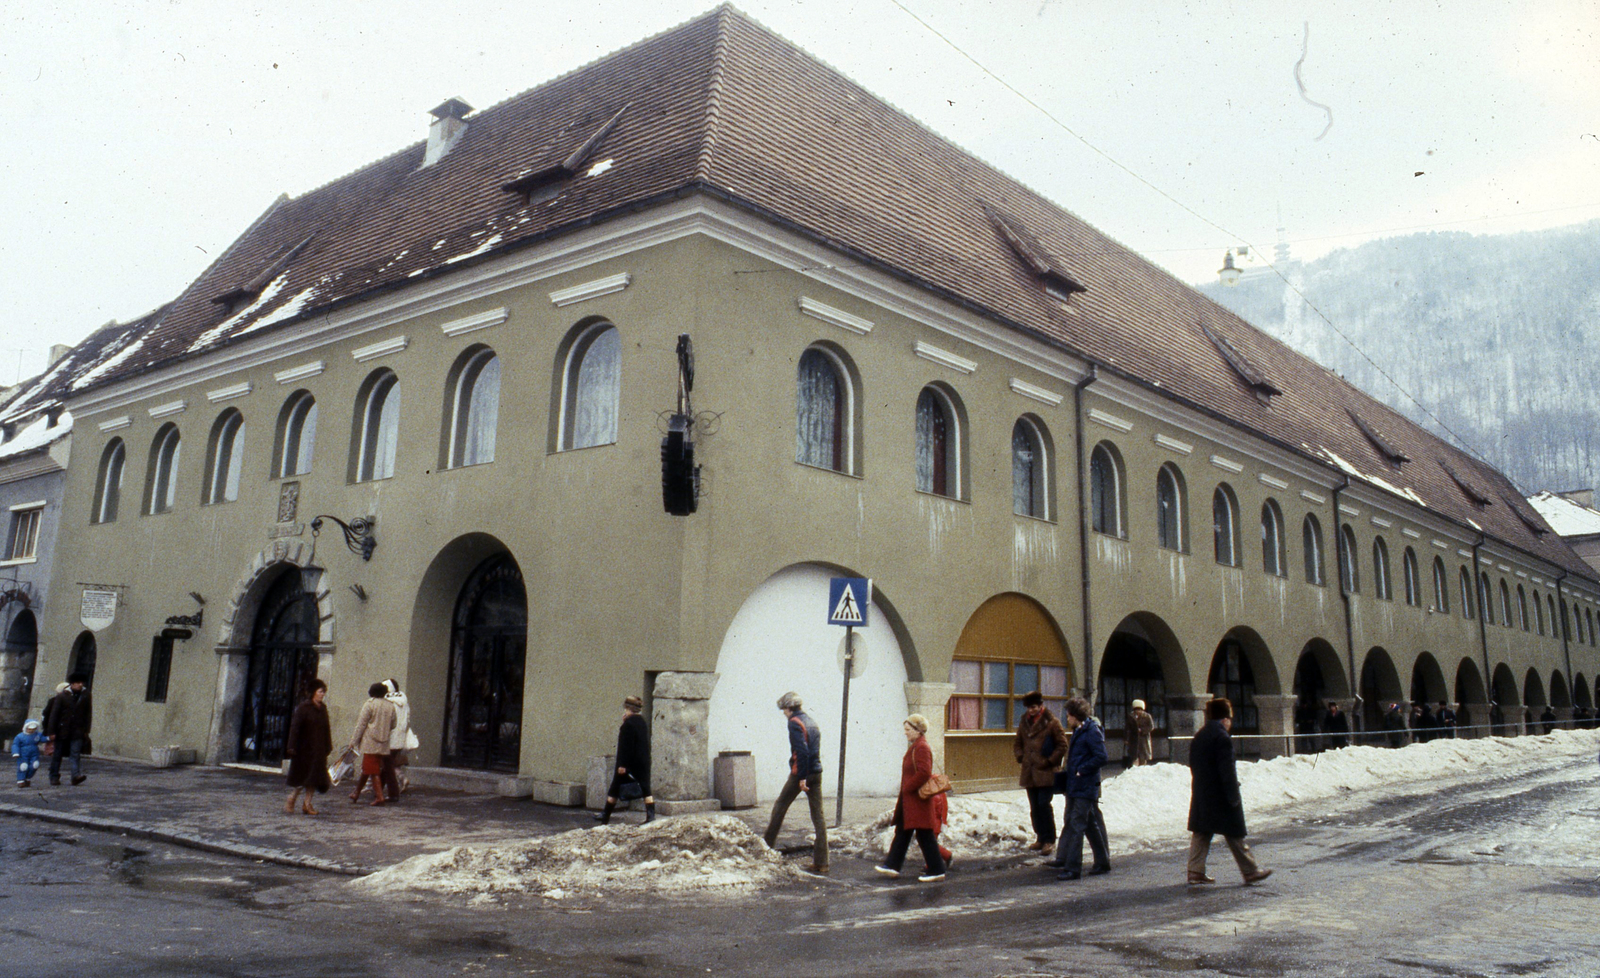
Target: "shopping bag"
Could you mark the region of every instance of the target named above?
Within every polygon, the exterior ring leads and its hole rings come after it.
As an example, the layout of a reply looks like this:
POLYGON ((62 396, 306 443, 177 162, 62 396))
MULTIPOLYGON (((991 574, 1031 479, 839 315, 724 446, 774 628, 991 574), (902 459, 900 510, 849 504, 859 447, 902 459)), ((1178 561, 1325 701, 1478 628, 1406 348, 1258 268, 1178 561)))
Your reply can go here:
POLYGON ((331 784, 336 786, 345 778, 354 772, 360 760, 359 755, 355 751, 347 749, 336 763, 329 768, 329 776, 331 784))

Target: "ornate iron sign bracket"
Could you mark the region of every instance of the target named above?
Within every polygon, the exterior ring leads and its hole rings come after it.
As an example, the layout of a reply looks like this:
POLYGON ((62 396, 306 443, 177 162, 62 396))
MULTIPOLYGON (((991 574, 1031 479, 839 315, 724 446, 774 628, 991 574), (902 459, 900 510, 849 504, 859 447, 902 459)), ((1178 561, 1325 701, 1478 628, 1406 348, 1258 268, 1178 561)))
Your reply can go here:
POLYGON ((336 524, 343 532, 348 549, 353 553, 359 555, 365 561, 370 561, 376 542, 373 532, 374 520, 358 517, 348 523, 332 515, 318 515, 312 519, 310 523, 313 539, 313 554, 315 549, 315 543, 324 520, 329 520, 336 524))

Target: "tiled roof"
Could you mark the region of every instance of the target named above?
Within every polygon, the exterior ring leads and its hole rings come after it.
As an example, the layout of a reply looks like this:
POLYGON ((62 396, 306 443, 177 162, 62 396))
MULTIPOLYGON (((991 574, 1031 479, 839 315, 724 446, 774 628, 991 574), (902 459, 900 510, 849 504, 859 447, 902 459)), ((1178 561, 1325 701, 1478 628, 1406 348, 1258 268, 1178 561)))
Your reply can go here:
POLYGON ((732 8, 725 6, 476 114, 448 157, 424 169, 422 142, 297 198, 281 200, 251 226, 148 330, 139 349, 93 379, 101 383, 192 356, 256 331, 421 278, 452 273, 475 260, 689 190, 712 192, 1089 359, 1098 365, 1298 452, 1589 577, 1594 573, 1553 534, 1536 535, 1501 498, 1518 495, 1509 481, 1229 312, 1040 195, 960 149, 732 8), (579 154, 594 164, 569 176, 554 172, 579 154), (1480 487, 1489 505, 1475 505, 1461 485, 1480 487))
POLYGON ((38 377, 23 382, 0 406, 0 424, 16 424, 62 407, 65 401, 75 390, 90 386, 102 375, 121 374, 120 365, 138 352, 139 335, 157 322, 168 307, 164 306, 126 323, 112 322, 96 330, 38 377))

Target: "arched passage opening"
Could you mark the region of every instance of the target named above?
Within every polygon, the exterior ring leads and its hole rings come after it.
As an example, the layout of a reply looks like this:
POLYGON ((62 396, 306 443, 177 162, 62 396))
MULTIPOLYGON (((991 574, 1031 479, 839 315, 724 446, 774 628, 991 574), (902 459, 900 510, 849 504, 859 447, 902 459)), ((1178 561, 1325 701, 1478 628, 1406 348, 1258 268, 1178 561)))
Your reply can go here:
POLYGON ((17 612, 6 632, 4 644, 0 649, 0 735, 9 736, 19 731, 26 718, 33 685, 37 654, 37 626, 33 611, 23 608, 17 612))
POLYGON ((1426 704, 1434 708, 1440 703, 1449 699, 1449 690, 1441 667, 1436 658, 1429 652, 1422 652, 1413 665, 1410 684, 1410 699, 1412 703, 1426 704))
POLYGON ((65 675, 80 673, 88 677, 88 684, 92 690, 97 661, 97 642, 92 631, 84 630, 76 637, 68 658, 68 667, 65 675))
POLYGON ((1574 707, 1587 711, 1593 707, 1593 701, 1590 694, 1586 679, 1582 673, 1577 673, 1574 678, 1572 689, 1574 707))
MULTIPOLYGON (((1279 686, 1270 652, 1258 633, 1247 627, 1239 626, 1230 630, 1223 638, 1214 652, 1207 680, 1207 690, 1212 697, 1226 697, 1234 706, 1233 732, 1252 738, 1263 731, 1256 695, 1276 696, 1279 686)), ((1235 746, 1242 754, 1259 755, 1262 743, 1255 739, 1241 739, 1235 746)))
POLYGON ((1296 751, 1302 753, 1318 752, 1326 746, 1321 735, 1321 723, 1327 701, 1350 697, 1348 685, 1336 651, 1329 642, 1316 637, 1307 643, 1297 660, 1294 679, 1296 751))
MULTIPOLYGON (((871 576, 830 564, 810 562, 789 565, 772 574, 748 594, 723 635, 716 666, 719 677, 708 705, 707 742, 711 759, 722 751, 749 751, 754 757, 759 798, 776 798, 787 775, 788 742, 784 718, 774 705, 781 694, 792 690, 800 695, 806 712, 822 726, 824 777, 831 795, 838 778, 838 728, 842 705, 844 628, 829 625, 817 610, 826 606, 832 576, 871 576)), ((906 682, 922 680, 920 670, 913 670, 915 651, 899 637, 906 632, 886 595, 875 586, 867 627, 854 630, 856 672, 851 684, 845 791, 857 795, 881 795, 895 790, 905 741, 883 737, 884 731, 898 731, 907 713, 906 682)))
POLYGON ((509 552, 489 556, 476 566, 459 588, 451 620, 443 722, 440 740, 440 763, 445 766, 511 773, 520 770, 527 641, 527 602, 522 570, 509 552))
POLYGON ((1472 729, 1486 722, 1488 697, 1482 674, 1477 665, 1470 657, 1464 657, 1456 670, 1455 688, 1458 736, 1480 736, 1484 731, 1472 729))
POLYGON ((1493 675, 1490 714, 1491 733, 1498 736, 1507 736, 1519 729, 1521 722, 1520 696, 1514 676, 1506 663, 1496 665, 1493 675))
POLYGON ((1559 671, 1552 671, 1549 687, 1549 705, 1557 709, 1568 708, 1572 707, 1572 701, 1568 687, 1564 677, 1559 671))
POLYGON ((1545 733, 1547 724, 1543 722, 1545 709, 1549 704, 1543 681, 1536 669, 1530 668, 1524 675, 1522 705, 1522 716, 1525 732, 1532 733, 1536 732, 1545 733))
POLYGON ((1380 647, 1373 647, 1366 656, 1362 665, 1359 695, 1362 699, 1361 710, 1361 729, 1368 732, 1382 730, 1382 718, 1389 705, 1403 699, 1404 694, 1398 673, 1388 652, 1380 647))
POLYGON ((957 642, 949 677, 955 689, 946 711, 946 766, 952 779, 968 783, 991 781, 1014 784, 1018 770, 1009 739, 992 736, 998 732, 1013 731, 1023 711, 1021 697, 1036 689, 1044 695, 1046 704, 1059 719, 1064 716, 1064 701, 1076 683, 1069 650, 1056 621, 1038 602, 1021 594, 1009 593, 989 597, 969 618, 957 642))
MULTIPOLYGON (((1095 698, 1095 711, 1108 730, 1125 730, 1127 712, 1133 699, 1143 699, 1155 725, 1154 738, 1161 741, 1169 734, 1168 697, 1188 694, 1190 683, 1188 671, 1179 642, 1169 626, 1157 616, 1149 613, 1137 613, 1126 618, 1111 632, 1102 654, 1095 698)), ((1158 741, 1155 751, 1159 757, 1161 749, 1158 741)))

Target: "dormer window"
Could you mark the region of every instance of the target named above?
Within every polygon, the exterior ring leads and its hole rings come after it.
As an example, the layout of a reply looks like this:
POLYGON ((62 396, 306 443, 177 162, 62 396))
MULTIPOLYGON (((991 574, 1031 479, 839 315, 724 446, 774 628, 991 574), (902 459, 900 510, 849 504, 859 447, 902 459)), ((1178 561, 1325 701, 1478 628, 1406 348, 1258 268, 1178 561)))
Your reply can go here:
POLYGON ((1016 218, 984 204, 982 209, 999 236, 1032 276, 1038 280, 1046 293, 1065 303, 1074 293, 1087 291, 1086 287, 1065 271, 1062 262, 1050 254, 1033 234, 1016 218))
POLYGON ((1397 467, 1412 460, 1362 418, 1353 411, 1347 409, 1346 412, 1355 425, 1385 460, 1397 467))
POLYGON ((286 250, 247 281, 232 287, 212 298, 212 302, 223 307, 225 316, 231 316, 256 301, 268 284, 278 277, 315 237, 313 233, 286 250))
POLYGON ((1258 398, 1265 402, 1269 397, 1283 393, 1267 377, 1265 373, 1242 353, 1228 340, 1208 327, 1202 320, 1198 325, 1203 333, 1238 377, 1258 398))
POLYGON ((1458 486, 1471 502, 1475 506, 1481 509, 1491 505, 1491 500, 1473 484, 1468 481, 1446 462, 1440 460, 1439 465, 1458 486))
MULTIPOLYGON (((544 161, 523 171, 514 179, 500 187, 504 192, 522 194, 525 203, 532 201, 553 185, 577 175, 595 151, 616 126, 629 107, 625 105, 573 150, 558 160, 553 158, 559 138, 546 151, 544 161)), ((564 132, 563 136, 570 132, 574 126, 564 132)))

